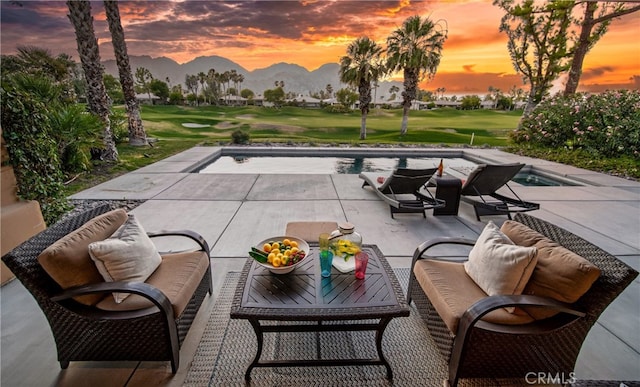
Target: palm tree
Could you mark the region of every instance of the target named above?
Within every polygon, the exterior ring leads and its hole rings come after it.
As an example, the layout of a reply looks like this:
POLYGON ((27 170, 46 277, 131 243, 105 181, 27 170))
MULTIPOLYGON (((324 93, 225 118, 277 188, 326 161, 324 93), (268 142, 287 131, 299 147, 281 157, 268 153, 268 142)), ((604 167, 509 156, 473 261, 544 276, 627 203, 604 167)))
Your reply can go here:
POLYGON ((403 70, 404 79, 403 106, 403 115, 401 127, 401 135, 405 135, 407 131, 408 115, 412 102, 416 97, 418 85, 425 77, 429 79, 435 75, 440 62, 442 48, 447 36, 446 22, 442 20, 434 23, 427 17, 423 20, 417 15, 405 20, 401 28, 394 31, 387 39, 387 46, 388 66, 390 71, 398 71, 403 70))
POLYGON ((206 93, 206 98, 210 104, 214 103, 217 107, 218 103, 218 94, 217 90, 218 90, 216 78, 216 72, 214 68, 210 68, 206 75, 206 86, 207 84, 206 93))
POLYGON ((371 100, 371 83, 377 81, 386 71, 385 67, 381 59, 382 47, 367 37, 361 37, 350 44, 347 49, 347 55, 340 58, 340 68, 339 72, 341 81, 347 84, 358 88, 361 114, 361 119, 360 140, 366 139, 366 120, 371 100))
POLYGON ((118 68, 120 81, 122 87, 128 119, 129 145, 136 146, 142 146, 147 144, 146 133, 144 129, 140 114, 140 110, 136 95, 125 39, 119 12, 118 2, 113 0, 105 0, 104 4, 116 60, 118 68))
MULTIPOLYGON (((203 72, 199 72, 197 75, 197 77, 202 89, 203 96, 205 95, 206 79, 206 74, 203 72)), ((199 99, 197 99, 198 103, 198 107, 199 105, 199 99)))
POLYGON ((103 135, 103 140, 104 148, 101 155, 102 159, 108 161, 118 161, 118 153, 113 136, 109 116, 110 111, 109 106, 109 101, 104 84, 103 77, 104 71, 100 61, 99 48, 93 26, 93 19, 91 15, 91 7, 90 2, 85 0, 79 1, 72 1, 70 0, 66 2, 69 12, 68 16, 74 27, 76 35, 79 54, 87 83, 87 98, 90 111, 100 117, 104 124, 103 135))
POLYGON ((238 91, 238 95, 241 96, 242 92, 242 83, 243 83, 245 79, 244 75, 238 73, 237 80, 239 84, 238 91))

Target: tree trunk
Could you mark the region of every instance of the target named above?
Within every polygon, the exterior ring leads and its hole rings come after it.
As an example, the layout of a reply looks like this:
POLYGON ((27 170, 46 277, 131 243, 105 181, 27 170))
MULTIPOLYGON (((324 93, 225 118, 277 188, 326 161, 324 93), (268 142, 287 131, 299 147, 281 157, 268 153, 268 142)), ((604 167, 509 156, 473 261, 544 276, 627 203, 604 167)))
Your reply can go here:
POLYGON ((590 2, 586 4, 584 19, 582 24, 579 38, 575 50, 570 70, 569 69, 568 78, 565 87, 564 94, 565 96, 575 94, 577 90, 582 72, 582 68, 584 60, 590 48, 590 37, 594 24, 594 14, 598 5, 596 2, 590 2))
POLYGON ((532 89, 527 99, 526 104, 524 108, 523 115, 523 117, 530 114, 535 108, 538 105, 535 101, 535 92, 532 87, 532 89))
POLYGON ((366 121, 367 115, 366 111, 363 111, 361 115, 361 121, 360 136, 360 140, 365 140, 366 138, 366 121))
POLYGON ((358 89, 359 93, 359 98, 361 114, 361 119, 360 140, 366 139, 366 120, 370 105, 371 101, 371 86, 369 81, 363 78, 362 78, 359 85, 358 89))
POLYGON ((118 161, 118 152, 114 141, 109 118, 109 101, 103 81, 103 68, 100 62, 99 48, 93 27, 93 19, 91 15, 91 7, 89 1, 82 1, 67 1, 69 12, 68 16, 72 23, 75 29, 79 54, 87 83, 87 97, 90 111, 100 117, 104 123, 103 136, 103 141, 105 149, 102 152, 102 159, 108 161, 118 161))
POLYGON ((403 115, 401 123, 401 133, 400 131, 401 136, 402 136, 406 135, 407 131, 408 121, 409 110, 410 110, 408 106, 403 106, 403 115))
POLYGON ((112 37, 112 42, 119 73, 120 82, 122 87, 128 119, 129 144, 133 146, 140 146, 147 145, 146 133, 144 129, 140 114, 140 110, 135 91, 133 78, 129 61, 125 39, 120 17, 118 5, 118 1, 106 0, 104 2, 108 24, 112 37))
POLYGON ((404 70, 404 90, 402 94, 403 98, 403 114, 401 126, 401 136, 405 136, 407 132, 408 122, 408 117, 411 105, 416 96, 417 85, 418 81, 418 72, 416 69, 406 68, 404 70))

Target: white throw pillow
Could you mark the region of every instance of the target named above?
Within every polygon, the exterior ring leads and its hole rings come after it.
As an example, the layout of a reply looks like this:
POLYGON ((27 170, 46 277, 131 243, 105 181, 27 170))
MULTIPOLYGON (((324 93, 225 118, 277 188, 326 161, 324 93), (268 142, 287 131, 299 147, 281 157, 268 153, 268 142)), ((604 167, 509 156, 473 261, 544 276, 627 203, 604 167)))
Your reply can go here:
MULTIPOLYGON (((517 295, 521 294, 530 278, 537 263, 537 248, 517 246, 490 220, 479 237, 469 255, 469 259, 464 265, 466 272, 487 295, 517 295)), ((515 308, 505 308, 513 313, 515 308)))
MULTIPOLYGON (((119 281, 136 282, 144 282, 157 268, 161 264, 162 259, 155 246, 133 214, 128 214, 128 219, 109 239, 89 244, 89 253, 98 270, 105 280, 109 282, 119 281)), ((131 293, 118 293, 114 292, 113 295, 116 303, 120 303, 131 293)))

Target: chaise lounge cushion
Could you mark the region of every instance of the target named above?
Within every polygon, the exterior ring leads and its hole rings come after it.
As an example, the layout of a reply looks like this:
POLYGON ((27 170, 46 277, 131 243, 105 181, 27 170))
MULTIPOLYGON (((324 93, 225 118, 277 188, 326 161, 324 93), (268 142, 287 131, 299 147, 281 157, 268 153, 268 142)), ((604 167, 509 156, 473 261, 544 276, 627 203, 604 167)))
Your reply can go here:
MULTIPOLYGON (((50 277, 64 289, 85 284, 105 282, 103 278, 90 257, 88 247, 90 243, 103 240, 112 235, 127 219, 127 212, 121 208, 103 214, 92 219, 76 230, 68 234, 45 249, 38 257, 38 261, 50 277)), ((94 305, 105 296, 101 294, 74 297, 76 301, 89 306, 94 305)))
MULTIPOLYGON (((518 295, 522 293, 535 267, 537 260, 535 247, 526 247, 516 245, 490 220, 477 240, 469 255, 469 259, 464 264, 464 269, 477 285, 489 296, 498 295, 518 295)), ((513 313, 515 308, 511 307, 506 309, 513 313)))
MULTIPOLYGON (((166 295, 173 307, 175 319, 181 315, 205 274, 210 263, 207 253, 203 251, 191 251, 162 255, 162 263, 145 282, 157 288, 166 295)), ((123 311, 144 309, 153 306, 152 302, 142 296, 131 295, 120 303, 116 303, 113 297, 106 297, 95 306, 100 309, 110 311, 123 311)))
MULTIPOLYGON (((144 282, 156 269, 160 264, 162 259, 155 246, 136 218, 134 214, 128 214, 128 220, 110 238, 89 244, 89 253, 102 277, 108 282, 120 281, 133 282, 144 282)), ((130 293, 114 293, 113 294, 116 303, 122 302, 130 293)))
MULTIPOLYGON (((584 294, 585 294, 600 275, 600 269, 584 258, 569 250, 534 230, 518 222, 512 221, 506 221, 500 229, 511 239, 519 245, 536 247, 538 251, 538 261, 532 275, 523 292, 525 294, 547 297, 566 303, 574 303, 584 294)), ((527 312, 537 319, 549 318, 558 312, 541 308, 526 308, 527 312)))
MULTIPOLYGON (((419 284, 444 322, 452 333, 456 333, 460 319, 465 311, 476 302, 488 296, 467 274, 463 263, 432 260, 419 260, 414 266, 414 273, 419 284)), ((516 314, 510 313, 504 308, 499 308, 482 317, 483 321, 494 323, 513 325, 531 323, 534 319, 525 314, 516 314)))

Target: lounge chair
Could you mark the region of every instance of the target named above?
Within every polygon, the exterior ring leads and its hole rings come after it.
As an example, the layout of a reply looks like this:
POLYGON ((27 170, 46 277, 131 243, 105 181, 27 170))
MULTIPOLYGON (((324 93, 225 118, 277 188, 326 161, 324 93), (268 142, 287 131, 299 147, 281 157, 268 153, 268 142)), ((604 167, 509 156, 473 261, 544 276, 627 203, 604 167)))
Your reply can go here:
POLYGON ((469 175, 461 190, 461 200, 473 204, 478 222, 481 216, 494 215, 507 215, 511 220, 511 213, 525 212, 540 209, 540 204, 529 202, 523 200, 509 187, 508 183, 525 165, 521 163, 495 165, 485 164, 478 165, 469 175), (508 188, 514 197, 508 197, 496 192, 503 187, 508 188))
POLYGON ((422 213, 426 219, 426 210, 430 209, 441 208, 445 206, 445 201, 440 199, 436 199, 425 187, 427 183, 436 172, 437 168, 425 169, 414 169, 398 168, 389 176, 385 178, 383 182, 378 182, 378 178, 379 174, 366 173, 362 173, 358 176, 364 180, 362 187, 371 186, 378 195, 382 199, 389 204, 391 217, 394 218, 394 213, 422 213))

